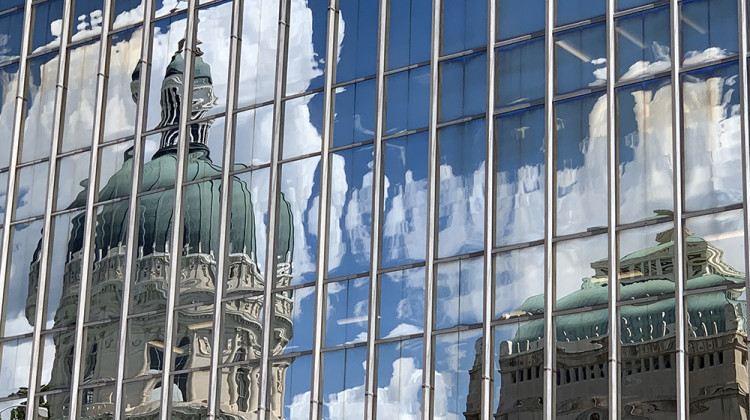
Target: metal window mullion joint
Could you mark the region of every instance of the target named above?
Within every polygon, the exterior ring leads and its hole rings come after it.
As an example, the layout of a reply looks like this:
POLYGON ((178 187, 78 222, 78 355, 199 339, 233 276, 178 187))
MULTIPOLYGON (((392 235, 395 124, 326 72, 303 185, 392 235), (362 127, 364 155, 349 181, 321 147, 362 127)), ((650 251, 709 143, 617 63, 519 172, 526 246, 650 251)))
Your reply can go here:
POLYGON ((423 353, 422 396, 422 420, 429 420, 433 419, 434 381, 434 341, 433 337, 435 302, 435 273, 436 245, 438 226, 437 220, 438 216, 439 154, 438 124, 439 120, 439 72, 438 61, 440 53, 441 22, 442 0, 433 0, 432 5, 430 72, 430 94, 428 132, 428 180, 427 215, 425 267, 425 281, 423 353))
POLYGON ((685 288, 685 258, 683 216, 682 128, 681 96, 680 77, 681 49, 679 28, 680 24, 680 6, 678 0, 672 0, 670 8, 671 54, 672 67, 671 72, 672 115, 673 163, 673 186, 674 228, 673 238, 674 244, 675 316, 676 385, 677 395, 677 420, 688 419, 688 376, 686 366, 687 348, 685 300, 684 294, 685 288))
POLYGON ((617 234, 616 230, 618 218, 618 181, 619 175, 618 158, 615 91, 616 73, 615 69, 616 51, 615 13, 616 9, 615 0, 607 0, 606 17, 607 39, 607 84, 606 88, 607 114, 607 187, 608 223, 607 227, 609 280, 608 281, 608 331, 609 335, 608 346, 608 404, 609 418, 618 418, 620 412, 619 381, 619 335, 619 310, 617 303, 619 296, 619 254, 617 234))
POLYGON ((318 238, 316 255, 315 302, 312 361, 311 360, 310 420, 318 420, 322 418, 322 375, 323 357, 322 352, 325 323, 326 306, 324 289, 327 275, 327 252, 329 224, 331 168, 330 159, 330 152, 332 140, 335 95, 333 86, 335 79, 337 56, 337 40, 339 13, 338 8, 338 0, 329 0, 327 22, 326 57, 324 76, 324 96, 323 119, 321 131, 321 140, 318 223, 317 230, 318 238))
POLYGON ((233 4, 229 56, 226 115, 225 122, 221 180, 221 191, 219 217, 218 253, 216 266, 213 322, 213 329, 212 348, 216 350, 211 353, 209 380, 207 416, 212 420, 217 418, 220 414, 220 408, 221 367, 220 369, 223 340, 223 297, 225 293, 228 268, 229 242, 231 230, 231 218, 233 177, 231 173, 234 166, 234 141, 236 130, 234 114, 237 107, 237 103, 241 50, 242 16, 244 5, 244 0, 235 0, 233 4))
POLYGON ((548 420, 555 420, 555 352, 556 348, 555 331, 552 313, 555 305, 555 290, 554 251, 553 237, 555 229, 555 195, 554 180, 555 150, 554 145, 555 125, 553 104, 554 94, 554 76, 555 72, 554 53, 554 34, 553 36, 555 9, 556 1, 546 0, 545 48, 545 95, 544 102, 545 124, 545 170, 544 253, 544 316, 543 320, 544 330, 544 352, 543 379, 544 383, 543 406, 543 419, 548 420))
POLYGON ((265 261, 263 311, 262 344, 261 351, 258 406, 258 419, 262 420, 268 417, 271 410, 269 399, 269 384, 273 377, 269 364, 272 348, 271 341, 274 336, 273 332, 275 313, 275 304, 273 296, 274 283, 276 279, 277 255, 277 228, 279 217, 280 179, 280 166, 283 123, 283 104, 282 100, 285 93, 285 87, 289 24, 291 1, 287 0, 281 0, 279 6, 279 19, 276 64, 276 76, 274 91, 273 118, 272 126, 269 185, 266 257, 265 261))
MULTIPOLYGON (((739 37, 739 94, 741 113, 741 136, 743 169, 742 174, 743 202, 743 214, 745 270, 746 274, 750 269, 750 148, 748 131, 750 130, 750 119, 748 109, 750 105, 750 96, 748 92, 748 40, 747 1, 738 1, 739 37)), ((750 276, 746 276, 746 291, 750 283, 750 276)), ((746 374, 750 374, 750 363, 745 367, 746 374)), ((746 403, 750 404, 750 394, 746 399, 746 403)), ((745 351, 750 352, 750 348, 745 351)), ((750 358, 750 353, 746 354, 750 358)))
POLYGON ((368 315, 365 402, 364 419, 375 419, 377 400, 377 366, 378 362, 376 344, 379 332, 379 280, 378 271, 380 266, 382 221, 384 173, 384 156, 383 147, 385 100, 385 76, 387 33, 387 16, 389 4, 389 0, 380 0, 379 7, 377 60, 376 77, 376 96, 373 161, 373 189, 369 280, 369 296, 368 315))
POLYGON ((138 193, 140 189, 142 175, 144 146, 144 138, 143 134, 146 130, 148 97, 151 75, 151 59, 153 30, 154 0, 143 0, 145 14, 142 29, 143 33, 141 44, 140 73, 136 111, 133 153, 132 158, 133 166, 132 170, 127 222, 126 241, 122 291, 120 327, 118 339, 117 370, 115 388, 115 399, 113 420, 120 420, 123 415, 124 406, 123 401, 124 391, 123 382, 125 374, 125 364, 127 343, 128 320, 131 291, 131 286, 136 274, 138 241, 140 210, 138 193))
POLYGON ((495 50, 494 46, 496 18, 496 8, 497 0, 488 0, 487 7, 487 82, 486 97, 485 162, 485 190, 484 239, 483 308, 482 375, 481 418, 486 419, 492 418, 493 410, 493 375, 494 371, 493 350, 493 328, 491 323, 493 318, 494 288, 494 275, 493 252, 495 225, 495 173, 496 169, 495 156, 494 125, 495 91, 495 50))
MULTIPOLYGON (((0 258, 0 334, 4 331, 5 327, 6 296, 12 255, 10 242, 12 229, 10 224, 14 217, 15 211, 16 182, 18 161, 20 157, 22 136, 23 136, 26 105, 25 91, 28 84, 28 56, 31 50, 32 18, 32 0, 26 0, 24 7, 24 15, 22 40, 19 65, 17 90, 14 107, 13 130, 11 136, 8 177, 8 183, 6 188, 5 211, 3 219, 3 225, 0 249, 4 258, 0 258)), ((3 345, 0 343, 0 360, 2 360, 3 345)))
POLYGON ((184 63, 182 94, 179 121, 177 148, 177 161, 174 196, 172 229, 169 253, 170 258, 164 336, 164 351, 160 408, 160 417, 165 420, 171 418, 172 386, 171 373, 174 356, 173 349, 174 345, 175 319, 174 309, 181 280, 181 265, 183 248, 184 212, 184 187, 190 139, 190 125, 192 113, 193 75, 194 71, 197 24, 197 15, 196 6, 198 0, 188 0, 184 55, 184 63))
POLYGON ((67 90, 68 52, 67 48, 71 31, 70 21, 72 17, 72 0, 67 0, 63 6, 62 17, 63 21, 60 36, 60 49, 58 55, 58 76, 55 88, 55 100, 54 104, 47 187, 42 231, 39 275, 37 286, 37 301, 35 311, 35 325, 33 333, 29 382, 27 398, 27 418, 34 419, 38 418, 36 402, 37 390, 41 376, 40 370, 43 344, 41 340, 41 331, 45 325, 46 313, 45 309, 47 285, 51 263, 51 248, 53 241, 53 221, 52 216, 56 199, 57 157, 64 129, 65 103, 67 90))

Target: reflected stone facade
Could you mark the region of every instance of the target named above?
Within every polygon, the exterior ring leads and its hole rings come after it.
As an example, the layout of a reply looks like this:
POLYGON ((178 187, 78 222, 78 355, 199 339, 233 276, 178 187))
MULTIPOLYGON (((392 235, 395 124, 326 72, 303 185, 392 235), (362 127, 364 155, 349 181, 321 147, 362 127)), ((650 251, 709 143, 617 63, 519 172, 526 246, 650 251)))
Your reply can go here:
MULTIPOLYGON (((159 126, 165 128, 159 149, 143 167, 143 192, 156 191, 142 197, 135 279, 131 287, 131 306, 137 308, 138 316, 129 320, 126 354, 126 377, 138 379, 124 384, 125 416, 129 419, 158 419, 159 413, 165 345, 164 323, 171 259, 169 254, 174 191, 159 191, 175 183, 177 124, 181 102, 184 60, 179 50, 167 68, 162 87, 162 119, 159 126)), ((191 124, 187 172, 188 181, 211 176, 215 179, 189 185, 185 189, 184 236, 175 324, 173 376, 171 382, 172 419, 194 419, 206 416, 209 371, 199 369, 211 365, 214 314, 217 236, 212 217, 219 209, 221 167, 212 163, 206 143, 211 121, 191 124)), ((258 404, 258 364, 250 361, 260 359, 262 341, 263 275, 258 266, 255 245, 255 224, 251 195, 245 182, 233 176, 230 248, 225 294, 239 297, 223 302, 224 338, 221 361, 235 366, 221 371, 222 419, 245 419, 258 404)), ((125 250, 128 202, 122 201, 107 207, 97 215, 94 267, 91 279, 89 326, 87 330, 82 383, 88 385, 111 382, 117 377, 117 344, 120 331, 119 316, 126 259, 125 250)), ((63 281, 63 294, 54 317, 54 329, 76 325, 81 272, 84 214, 73 218, 63 281)), ((71 381, 75 329, 54 334, 55 356, 48 388, 65 388, 71 381)), ((293 240, 291 214, 287 211, 281 214, 275 272, 276 287, 288 286, 291 278, 293 240)), ((280 354, 292 337, 293 293, 283 292, 276 295, 274 307, 273 355, 280 354)), ((200 119, 215 103, 210 67, 198 56, 195 60, 194 88, 192 120, 200 119)), ((112 387, 95 387, 82 390, 81 418, 105 420, 113 417, 114 399, 112 387)), ((122 168, 113 175, 99 193, 100 200, 114 199, 127 195, 132 167, 132 150, 127 150, 122 168)), ((34 324, 40 257, 38 250, 31 265, 25 313, 30 323, 34 324)), ((66 394, 54 394, 46 399, 51 419, 65 419, 69 403, 66 394)), ((272 375, 276 392, 283 395, 286 365, 274 364, 272 375)), ((133 99, 137 100, 140 64, 133 73, 133 99)), ((283 418, 279 399, 271 397, 275 419, 283 418)), ((75 207, 86 199, 85 189, 71 206, 75 207)))

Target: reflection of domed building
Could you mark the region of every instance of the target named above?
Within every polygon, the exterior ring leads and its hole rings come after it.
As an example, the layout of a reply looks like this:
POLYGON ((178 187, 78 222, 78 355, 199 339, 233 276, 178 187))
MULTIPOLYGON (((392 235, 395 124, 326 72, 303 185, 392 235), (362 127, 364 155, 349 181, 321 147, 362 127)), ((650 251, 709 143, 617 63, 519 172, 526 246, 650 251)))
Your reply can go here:
MULTIPOLYGON (((209 179, 185 186, 183 253, 177 305, 182 308, 175 311, 174 366, 170 388, 173 401, 171 419, 196 419, 205 413, 209 371, 189 371, 210 365, 214 301, 221 180, 221 168, 211 162, 206 141, 211 121, 191 124, 186 181, 209 179)), ((163 131, 160 147, 149 162, 144 162, 140 208, 136 272, 131 289, 131 314, 140 314, 129 320, 125 379, 143 376, 143 380, 126 383, 123 398, 127 417, 133 419, 154 419, 158 417, 165 341, 164 328, 170 264, 169 241, 171 233, 177 158, 177 128, 163 131)), ((83 364, 82 380, 85 384, 110 383, 115 380, 125 254, 128 199, 101 208, 96 220, 94 270, 91 278, 89 321, 102 321, 87 328, 83 364)), ((251 195, 245 182, 234 176, 232 186, 230 250, 226 293, 238 298, 225 302, 223 363, 248 361, 260 357, 262 337, 263 275, 256 262, 255 223, 251 195)), ((224 418, 239 419, 248 417, 257 405, 257 365, 241 364, 221 371, 221 408, 224 418)), ((73 218, 63 283, 63 294, 54 319, 54 328, 72 327, 76 321, 85 215, 73 218)), ((162 86, 162 128, 178 123, 184 61, 179 51, 169 64, 162 86)), ((282 196, 276 254, 275 280, 278 285, 287 285, 291 278, 292 244, 292 222, 288 204, 282 196)), ((51 389, 66 388, 70 382, 75 330, 67 329, 54 335, 55 357, 49 385, 51 389)), ((201 118, 215 103, 209 66, 198 55, 195 59, 193 119, 201 118)), ((274 355, 283 351, 292 334, 292 294, 287 291, 276 296, 273 341, 274 355)), ((81 418, 110 419, 114 405, 113 387, 100 387, 82 391, 81 418)), ((133 161, 129 149, 122 168, 113 175, 99 193, 99 200, 104 201, 129 196, 133 161)), ((37 251, 32 262, 26 309, 27 318, 33 325, 40 258, 37 251)), ((52 419, 67 411, 66 393, 48 397, 52 419)), ((279 381, 272 390, 284 389, 284 367, 275 366, 272 377, 279 381)), ((70 207, 79 207, 85 203, 86 194, 84 190, 70 207)), ((139 70, 133 72, 133 92, 138 92, 139 70)), ((283 407, 272 406, 273 413, 280 418, 283 407)))
MULTIPOLYGON (((687 232, 686 239, 687 281, 686 290, 707 289, 704 293, 690 295, 685 299, 688 316, 688 356, 690 416, 697 419, 746 419, 748 393, 746 327, 745 276, 722 261, 723 252, 706 241, 687 232)), ((621 377, 621 399, 623 419, 672 419, 676 416, 675 327, 675 298, 655 299, 660 295, 673 294, 675 289, 673 273, 674 244, 670 230, 657 235, 658 245, 629 254, 619 262, 620 299, 625 300, 655 297, 651 302, 620 307, 621 377)), ((556 317, 556 412, 559 419, 607 419, 608 363, 608 311, 606 307, 556 317)), ((501 375, 500 397, 495 419, 542 419, 543 371, 543 318, 522 324, 513 340, 500 343, 499 371, 501 375)), ((557 300, 557 310, 562 311, 605 306, 608 301, 607 275, 609 262, 605 259, 591 263, 595 276, 584 280, 581 289, 557 300)), ((479 418, 479 381, 481 377, 481 355, 470 372, 471 381, 466 414, 467 419, 479 418)), ((528 298, 513 314, 542 315, 544 306, 543 295, 528 298)))

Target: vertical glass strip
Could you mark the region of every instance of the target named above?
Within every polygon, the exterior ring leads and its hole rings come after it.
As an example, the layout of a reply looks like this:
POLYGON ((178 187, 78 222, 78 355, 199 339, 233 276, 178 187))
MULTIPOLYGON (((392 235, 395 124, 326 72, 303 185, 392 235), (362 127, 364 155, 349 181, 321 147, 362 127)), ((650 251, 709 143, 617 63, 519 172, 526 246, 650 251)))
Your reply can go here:
MULTIPOLYGON (((65 121, 65 108, 64 104, 67 96, 68 70, 69 72, 68 60, 69 56, 68 45, 71 29, 70 21, 72 17, 72 1, 65 2, 62 18, 63 20, 61 31, 59 36, 60 48, 58 63, 58 73, 55 96, 48 178, 48 183, 40 245, 41 254, 37 287, 37 302, 35 319, 43 319, 45 315, 45 309, 46 299, 42 299, 46 294, 51 262, 51 247, 53 243, 53 219, 51 214, 54 210, 57 193, 55 186, 56 182, 58 161, 57 157, 62 142, 63 128, 65 121)), ((40 379, 41 350, 43 346, 41 335, 42 325, 38 322, 34 329, 31 354, 30 375, 28 394, 28 402, 27 417, 36 419, 38 409, 36 399, 40 379)), ((78 383, 73 381, 74 386, 78 383)), ((74 373, 73 378, 77 378, 74 373)))
POLYGON ((673 154, 674 228, 674 268, 675 294, 675 326, 676 340, 675 344, 676 358, 675 366, 677 370, 677 419, 682 420, 688 418, 688 406, 689 402, 686 366, 687 338, 686 339, 685 299, 683 295, 685 289, 684 278, 685 261, 683 215, 683 164, 682 136, 681 87, 679 81, 681 63, 680 56, 681 46, 680 27, 681 23, 680 6, 678 0, 672 0, 670 4, 671 52, 672 133, 673 145, 673 154))
POLYGON ((436 269, 435 265, 437 232, 438 228, 437 219, 437 211, 439 184, 438 176, 440 164, 438 160, 439 155, 437 126, 439 115, 439 70, 438 61, 441 45, 441 22, 442 0, 433 0, 432 9, 432 22, 430 66, 430 89, 428 157, 427 230, 425 264, 425 293, 423 349, 422 404, 422 420, 431 420, 433 416, 434 384, 434 343, 433 336, 435 313, 436 269))
POLYGON ((140 216, 140 201, 138 197, 142 175, 145 136, 143 136, 147 121, 147 105, 149 97, 149 88, 151 76, 151 60, 153 28, 152 22, 154 13, 154 0, 143 0, 143 6, 145 13, 143 26, 139 61, 136 66, 139 70, 139 82, 136 88, 138 93, 135 118, 134 122, 135 138, 131 159, 132 165, 132 173, 129 191, 128 222, 125 253, 125 264, 123 272, 123 281, 120 330, 118 340, 117 369, 115 388, 114 420, 121 420, 125 406, 124 402, 126 393, 123 384, 123 380, 125 376, 126 348, 127 343, 132 282, 136 279, 136 260, 139 256, 138 252, 140 216))

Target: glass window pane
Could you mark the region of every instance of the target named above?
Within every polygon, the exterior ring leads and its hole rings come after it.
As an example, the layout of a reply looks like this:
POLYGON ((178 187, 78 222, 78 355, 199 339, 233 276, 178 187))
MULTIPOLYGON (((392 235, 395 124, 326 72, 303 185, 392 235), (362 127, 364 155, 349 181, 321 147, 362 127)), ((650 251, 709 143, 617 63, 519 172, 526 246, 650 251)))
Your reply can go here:
POLYGON ((57 190, 55 210, 61 210, 73 206, 85 204, 85 198, 77 196, 84 194, 87 188, 90 165, 91 157, 91 153, 88 151, 58 159, 57 190))
MULTIPOLYGON (((222 368, 220 372, 222 384, 220 386, 220 405, 219 409, 223 416, 235 416, 239 418, 247 418, 252 413, 257 412, 259 398, 258 391, 258 377, 260 369, 259 365, 255 363, 248 364, 244 363, 222 368)), ((291 380, 286 382, 291 385, 291 380)), ((308 387, 310 382, 308 378, 308 387)))
POLYGON ((153 416, 159 417, 162 386, 161 376, 141 381, 125 383, 123 387, 123 393, 122 397, 124 405, 124 418, 129 420, 131 419, 135 420, 139 417, 141 413, 145 412, 153 416))
POLYGON ((253 109, 236 114, 236 129, 234 141, 235 146, 234 155, 235 164, 246 166, 254 166, 263 164, 269 162, 270 158, 272 115, 272 106, 266 106, 257 109, 253 109))
MULTIPOLYGON (((176 75, 171 79, 166 79, 166 72, 171 62, 175 59, 179 60, 183 54, 179 44, 185 35, 186 16, 183 12, 154 22, 152 47, 152 61, 147 118, 147 128, 151 129, 173 125, 177 122, 175 114, 162 107, 162 88, 165 80, 170 87, 164 86, 164 96, 169 95, 172 90, 181 90, 181 77, 176 75), (178 83, 171 84, 170 80, 178 83), (179 82, 174 78, 179 77, 179 82)), ((132 63, 133 68, 137 70, 136 63, 132 63)))
POLYGON ((585 306, 606 305, 608 300, 607 290, 608 278, 595 268, 602 264, 606 264, 607 252, 607 235, 597 235, 589 237, 559 242, 555 245, 556 283, 556 297, 555 310, 565 310, 585 306))
POLYGON ((364 0, 350 0, 339 3, 339 41, 338 61, 336 71, 336 82, 343 82, 374 74, 376 69, 378 20, 378 1, 364 0))
MULTIPOLYGON (((134 134, 135 128, 136 107, 134 89, 136 93, 140 83, 133 81, 133 72, 140 59, 142 28, 133 29, 113 34, 110 39, 109 54, 109 67, 108 71, 106 109, 104 117, 104 132, 103 137, 104 141, 130 136, 134 134)), ((160 69, 155 71, 153 77, 160 77, 161 73, 160 69)))
MULTIPOLYGON (((319 152, 322 144, 321 136, 323 119, 324 93, 320 92, 315 94, 308 95, 284 101, 283 139, 282 146, 284 159, 310 153, 319 152)), ((255 116, 253 128, 257 133, 262 133, 264 137, 255 136, 254 155, 262 156, 267 162, 270 158, 272 118, 272 105, 264 108, 263 114, 255 116)), ((356 121, 356 116, 350 108, 343 113, 350 111, 349 132, 339 134, 361 135, 361 131, 357 132, 351 125, 352 121, 356 121)), ((365 118, 374 118, 374 105, 362 103, 364 107, 371 106, 373 110, 372 116, 365 114, 365 118)), ((355 96, 350 93, 348 100, 355 96)), ((372 133, 366 137, 372 138, 372 133)), ((261 161, 261 157, 255 160, 261 161)))
MULTIPOLYGON (((621 231, 618 235, 619 265, 618 282, 621 286, 619 293, 621 301, 647 296, 673 294, 675 289, 674 280, 674 254, 672 236, 673 226, 670 222, 656 225, 621 231), (642 286, 648 284, 647 288, 642 286)), ((600 276, 607 272, 606 260, 597 261, 594 268, 600 276)))
POLYGON ((544 63, 545 59, 543 39, 539 38, 496 49, 496 64, 497 68, 496 81, 497 85, 496 100, 496 106, 500 108, 526 102, 536 101, 542 99, 544 95, 544 63))
POLYGON ((687 289, 692 289, 724 285, 735 285, 743 288, 746 270, 745 265, 745 252, 742 218, 742 210, 737 210, 688 219, 685 224, 687 236, 685 240, 687 289))
POLYGON ((385 142, 384 185, 386 189, 383 208, 382 247, 382 267, 388 267, 421 261, 425 259, 426 229, 427 223, 424 210, 427 206, 427 158, 428 135, 426 131, 413 135, 392 139, 385 142))
MULTIPOLYGON (((328 0, 310 0, 306 2, 292 2, 290 12, 288 58, 288 69, 286 77, 286 94, 289 95, 322 87, 324 82, 323 72, 324 73, 326 53, 326 37, 328 0)), ((274 20, 269 17, 263 19, 263 25, 270 29, 273 24, 273 39, 271 39, 270 32, 263 43, 267 45, 276 45, 277 20, 274 14, 274 20)), ((274 5, 267 7, 265 3, 269 0, 262 0, 263 9, 271 9, 268 13, 278 14, 278 6, 274 5)), ((248 64, 250 67, 257 65, 256 59, 251 59, 248 64)), ((279 0, 274 0, 275 4, 279 0)))
POLYGON ((496 40, 502 40, 509 39, 523 35, 543 31, 545 26, 545 0, 531 0, 519 2, 515 0, 499 0, 497 7, 497 36, 496 40))
MULTIPOLYGON (((229 59, 228 53, 230 42, 232 14, 232 2, 224 2, 198 10, 197 31, 197 39, 201 41, 196 50, 203 63, 198 62, 194 71, 194 105, 196 100, 202 100, 207 102, 213 99, 213 105, 205 111, 206 116, 223 112, 226 108, 229 59), (213 90, 210 94, 203 93, 206 83, 203 78, 208 72, 209 80, 213 90), (196 89, 197 85, 201 85, 201 89, 196 89)), ((269 63, 268 65, 256 63, 257 68, 269 69, 276 68, 269 63)), ((243 75, 248 76, 240 69, 240 82, 239 86, 243 86, 243 75)), ((194 111, 193 119, 197 118, 194 111)))
POLYGON ((29 374, 31 365, 32 342, 31 338, 6 341, 0 344, 1 355, 0 364, 0 375, 3 379, 0 383, 0 395, 11 397, 21 397, 26 395, 28 391, 29 374))
POLYGON ((328 352, 323 355, 323 404, 322 411, 324 419, 353 419, 364 418, 364 387, 365 373, 364 369, 366 352, 364 345, 356 348, 328 352))
POLYGON ((12 64, 0 68, 0 130, 6 134, 6 138, 1 143, 4 147, 0 148, 0 168, 4 168, 8 167, 10 159, 10 153, 13 129, 15 110, 15 105, 17 94, 18 76, 19 64, 12 64))
POLYGON ((51 149, 53 130, 53 119, 57 80, 58 66, 58 56, 56 52, 35 57, 29 60, 29 78, 26 93, 27 105, 20 162, 27 162, 49 156, 51 149))
POLYGON ((525 249, 501 253, 496 256, 494 261, 495 273, 495 286, 494 317, 504 319, 516 316, 538 315, 543 313, 544 273, 543 267, 538 263, 544 259, 544 247, 533 247, 525 249))
POLYGON ((569 93, 581 89, 606 85, 606 47, 605 42, 606 36, 605 25, 601 23, 562 33, 556 36, 555 43, 556 75, 555 86, 555 92, 559 94, 569 93))
POLYGON ((375 104, 375 78, 369 80, 336 88, 333 147, 338 147, 367 140, 373 138, 374 132, 375 104))
POLYGON ((606 401, 608 397, 608 348, 602 344, 608 333, 608 313, 606 308, 588 312, 555 317, 553 321, 556 329, 556 351, 554 375, 556 379, 556 415, 562 418, 581 418, 592 419, 608 417, 607 407, 601 405, 599 401, 606 401))
POLYGON ((369 268, 372 200, 372 170, 373 146, 367 145, 334 153, 331 158, 331 188, 328 257, 328 278, 366 272, 369 268))
POLYGON ((486 53, 479 53, 468 56, 442 62, 440 66, 440 121, 449 121, 462 117, 484 113, 486 106, 486 53))
POLYGON ((445 55, 464 50, 480 46, 486 45, 487 41, 487 28, 486 30, 487 14, 486 9, 487 3, 482 0, 450 0, 443 2, 442 21, 441 54, 445 55))
POLYGON ((626 9, 631 8, 645 4, 651 3, 654 1, 652 0, 617 0, 617 10, 622 10, 626 9))
POLYGON ((280 215, 278 240, 283 241, 278 246, 284 246, 292 251, 288 262, 292 262, 291 285, 314 282, 316 269, 318 213, 320 157, 314 157, 284 164, 281 169, 281 186, 280 215), (287 227, 281 230, 282 225, 287 227))
POLYGON ((467 325, 482 322, 483 294, 483 261, 480 257, 441 264, 437 266, 437 303, 435 321, 435 328, 439 329, 452 327, 458 325, 467 325))
POLYGON ((271 369, 271 377, 276 379, 276 383, 269 386, 271 409, 272 415, 279 419, 298 420, 304 420, 309 418, 310 402, 311 366, 311 356, 299 356, 292 359, 273 362, 271 369))
POLYGON ((544 234, 544 224, 537 221, 543 220, 544 210, 544 169, 545 165, 544 146, 544 110, 541 106, 499 116, 495 120, 496 163, 497 167, 495 204, 496 208, 495 244, 500 246, 542 239, 544 234))
POLYGON ((422 338, 413 340, 401 341, 378 345, 378 357, 377 380, 378 385, 377 398, 377 418, 384 419, 420 419, 422 391, 421 386, 422 366, 422 338))
POLYGON ((556 157, 556 234, 561 235, 582 232, 592 228, 607 227, 607 147, 606 94, 595 94, 563 102, 557 102, 554 110, 556 121, 555 153, 556 157))
POLYGON ((326 323, 325 346, 328 347, 343 344, 348 344, 367 341, 367 333, 369 282, 367 276, 355 279, 329 283, 326 286, 326 323))
POLYGON ((91 146, 91 140, 94 135, 94 118, 96 103, 96 95, 100 42, 98 41, 81 45, 68 51, 68 84, 65 96, 65 112, 61 151, 65 152, 91 146))
POLYGON ((314 314, 315 291, 314 286, 287 291, 277 292, 274 297, 277 306, 273 329, 276 333, 282 332, 281 336, 275 336, 274 341, 278 340, 278 343, 274 343, 275 350, 273 355, 304 351, 312 349, 312 341, 314 314))
MULTIPOLYGON (((1 53, 0 51, 0 63, 11 60, 20 56, 23 30, 23 10, 18 10, 20 11, 5 14, 0 16, 0 36, 4 41, 1 53)), ((14 0, 7 0, 0 8, 5 9, 14 6, 13 4, 4 4, 8 2, 14 3, 14 0)), ((19 5, 24 2, 19 0, 19 5)))
POLYGON ((543 320, 539 319, 525 323, 505 324, 494 328, 494 361, 495 365, 493 403, 493 408, 498 416, 522 416, 530 420, 541 420, 543 416, 543 403, 542 399, 544 386, 543 371, 543 350, 541 338, 533 334, 529 335, 530 330, 526 326, 539 326, 543 320), (532 340, 526 340, 533 336, 532 340))
POLYGON ((78 40, 93 37, 101 33, 103 21, 102 8, 103 3, 102 0, 76 0, 73 13, 74 23, 72 26, 72 40, 78 40))
POLYGON ((379 314, 380 318, 379 325, 381 338, 388 338, 419 333, 423 331, 424 315, 424 267, 410 269, 383 274, 380 278, 379 314))
MULTIPOLYGON (((469 404, 470 390, 482 385, 476 383, 481 380, 481 376, 471 375, 475 368, 477 363, 481 363, 481 330, 469 330, 456 333, 439 335, 435 339, 435 360, 434 413, 436 418, 457 419, 463 418, 469 404)), ((477 394, 471 394, 472 397, 477 394)))
POLYGON ((743 397, 740 391, 745 383, 744 374, 747 364, 743 342, 745 335, 745 316, 746 299, 743 279, 742 288, 688 296, 686 300, 686 312, 691 330, 688 335, 687 373, 689 386, 689 397, 691 405, 699 403, 704 410, 701 414, 718 418, 740 418, 748 416, 748 407, 740 402, 743 397), (705 390, 714 388, 719 384, 724 384, 726 391, 706 399, 705 390))
MULTIPOLYGON (((0 402, 0 419, 5 420, 14 420, 14 418, 24 418, 25 414, 25 408, 27 404, 27 399, 12 399, 0 402)), ((11 395, 10 393, 6 393, 11 397, 22 396, 20 395, 11 395)), ((4 392, 4 387, 2 392, 4 392)))
POLYGON ((16 200, 16 208, 14 220, 18 220, 41 215, 44 211, 48 185, 48 175, 49 165, 47 161, 39 164, 23 167, 17 171, 16 200))
POLYGON ((386 134, 390 135, 407 130, 420 128, 428 126, 430 66, 423 66, 415 69, 386 76, 386 93, 387 97, 386 104, 386 134))
POLYGON ((431 20, 425 17, 431 16, 432 1, 428 0, 389 0, 388 41, 388 69, 392 69, 429 60, 430 46, 431 20))
POLYGON ((634 411, 639 412, 655 407, 669 416, 675 415, 674 408, 677 403, 676 376, 676 356, 674 352, 674 335, 666 325, 674 325, 674 298, 648 304, 621 306, 620 311, 620 383, 623 418, 634 411))
MULTIPOLYGON (((128 345, 125 350, 128 355, 125 361, 125 379, 140 377, 158 376, 160 378, 166 362, 164 358, 164 335, 165 313, 161 312, 128 319, 128 345)), ((138 400, 130 406, 140 405, 142 401, 138 400)))
POLYGON ((31 48, 33 52, 39 51, 43 49, 59 46, 60 42, 61 28, 61 22, 63 11, 63 0, 52 0, 45 2, 39 3, 33 6, 33 22, 32 44, 31 48))
POLYGON ((619 162, 619 187, 620 223, 627 223, 651 217, 654 211, 660 209, 671 210, 673 206, 672 189, 672 153, 671 92, 669 79, 658 79, 653 81, 636 84, 617 91, 619 162))
POLYGON ((653 10, 626 16, 616 21, 617 43, 617 74, 620 79, 635 78, 647 74, 652 74, 669 70, 671 65, 670 46, 669 8, 665 7, 653 10))
POLYGON ((687 65, 714 59, 720 59, 738 52, 738 24, 737 13, 738 9, 736 0, 695 0, 682 2, 680 12, 682 43, 682 51, 683 63, 687 65))
POLYGON ((97 198, 98 202, 119 197, 129 196, 132 182, 131 178, 132 160, 132 149, 134 142, 131 140, 100 147, 99 167, 100 185, 100 191, 97 198))
POLYGON ((739 101, 739 90, 737 84, 738 68, 735 62, 684 74, 682 78, 682 110, 683 114, 684 162, 685 204, 686 210, 699 210, 742 202, 743 195, 741 181, 742 170, 739 101))
POLYGON ((113 6, 114 8, 113 23, 112 28, 116 29, 142 21, 144 16, 144 11, 142 5, 144 0, 114 0, 113 6))
POLYGON ((482 248, 485 231, 483 215, 484 209, 484 143, 485 139, 484 118, 463 124, 454 125, 441 129, 438 134, 440 145, 440 177, 439 184, 438 257, 444 257, 471 252, 482 248))
POLYGON ((562 2, 556 8, 556 25, 558 26, 571 23, 585 19, 604 15, 606 3, 599 0, 566 0, 562 2))
MULTIPOLYGON (((242 31, 239 78, 237 87, 238 101, 238 106, 242 106, 259 103, 273 99, 275 83, 276 61, 278 30, 278 15, 279 11, 278 0, 249 0, 244 2, 244 6, 242 18, 242 31)), ((311 28, 296 21, 299 3, 294 2, 292 6, 292 23, 289 27, 290 35, 294 35, 301 30, 311 31, 311 28)), ((229 24, 231 20, 231 3, 226 11, 222 8, 217 10, 222 12, 221 16, 217 16, 220 28, 227 33, 221 37, 229 37, 229 24)), ((228 58, 227 52, 229 43, 227 42, 216 46, 216 64, 226 62, 228 58)), ((292 36, 289 43, 290 48, 297 48, 298 39, 292 36)), ((300 71, 299 67, 290 68, 290 73, 300 71)), ((218 89, 215 90, 225 95, 226 88, 218 89)), ((221 74, 226 76, 227 71, 223 70, 221 74)), ((214 27, 214 32, 220 29, 214 27)), ((307 55, 313 55, 311 50, 307 55)), ((226 67, 229 63, 220 65, 226 67)), ((208 8, 207 13, 213 10, 208 8)))
MULTIPOLYGON (((42 328, 47 329, 57 328, 75 325, 79 299, 77 284, 80 280, 81 258, 81 251, 83 235, 84 214, 80 212, 68 213, 55 217, 51 267, 48 278, 46 318, 42 328)), ((36 284, 33 295, 30 290, 27 300, 27 315, 34 318, 36 292, 36 284)), ((36 265, 32 265, 32 274, 28 279, 34 279, 34 283, 39 282, 39 265, 38 258, 34 258, 36 265)), ((109 304, 114 307, 120 308, 121 303, 118 295, 118 300, 109 304)), ((122 279, 118 276, 113 283, 121 283, 122 279)), ((115 309, 114 313, 120 314, 120 309, 115 309)))

